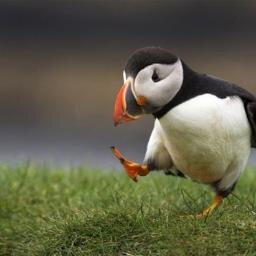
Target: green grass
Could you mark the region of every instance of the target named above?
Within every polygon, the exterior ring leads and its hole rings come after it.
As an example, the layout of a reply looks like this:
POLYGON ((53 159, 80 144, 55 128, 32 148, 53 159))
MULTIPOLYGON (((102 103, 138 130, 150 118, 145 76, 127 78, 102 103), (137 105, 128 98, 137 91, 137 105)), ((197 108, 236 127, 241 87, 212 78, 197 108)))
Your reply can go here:
POLYGON ((245 172, 234 193, 208 218, 199 220, 188 215, 198 212, 209 203, 213 193, 205 186, 177 178, 156 174, 140 179, 137 184, 129 180, 124 173, 104 172, 82 168, 67 170, 52 170, 31 165, 12 168, 5 166, 0 166, 0 255, 168 255, 256 255, 256 171, 252 170, 245 172))

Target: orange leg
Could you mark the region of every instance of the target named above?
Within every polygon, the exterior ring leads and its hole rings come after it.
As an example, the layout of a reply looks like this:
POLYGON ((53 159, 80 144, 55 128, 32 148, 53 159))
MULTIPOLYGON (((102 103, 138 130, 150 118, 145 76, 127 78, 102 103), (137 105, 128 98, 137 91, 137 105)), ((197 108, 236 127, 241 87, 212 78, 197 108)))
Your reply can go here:
POLYGON ((209 207, 205 209, 199 214, 198 214, 195 216, 199 218, 206 217, 217 207, 221 204, 223 198, 221 197, 223 196, 217 195, 216 194, 212 201, 209 207))
POLYGON ((114 147, 111 147, 111 150, 118 160, 119 159, 129 177, 136 182, 137 180, 137 176, 146 176, 150 171, 147 165, 138 164, 124 158, 120 151, 114 147))

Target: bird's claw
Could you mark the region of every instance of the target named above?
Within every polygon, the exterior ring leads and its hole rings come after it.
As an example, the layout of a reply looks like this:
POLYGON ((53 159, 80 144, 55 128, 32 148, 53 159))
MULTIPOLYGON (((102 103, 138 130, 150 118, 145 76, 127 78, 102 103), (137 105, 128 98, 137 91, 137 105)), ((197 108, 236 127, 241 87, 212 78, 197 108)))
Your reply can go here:
POLYGON ((113 147, 111 147, 111 149, 116 158, 120 161, 124 168, 127 174, 132 180, 136 182, 138 181, 137 176, 146 176, 149 172, 148 166, 139 164, 126 159, 117 148, 113 147))
POLYGON ((213 198, 213 200, 210 205, 210 206, 205 209, 200 213, 195 215, 194 217, 198 219, 200 219, 208 217, 221 203, 223 198, 221 197, 223 196, 217 195, 213 198))

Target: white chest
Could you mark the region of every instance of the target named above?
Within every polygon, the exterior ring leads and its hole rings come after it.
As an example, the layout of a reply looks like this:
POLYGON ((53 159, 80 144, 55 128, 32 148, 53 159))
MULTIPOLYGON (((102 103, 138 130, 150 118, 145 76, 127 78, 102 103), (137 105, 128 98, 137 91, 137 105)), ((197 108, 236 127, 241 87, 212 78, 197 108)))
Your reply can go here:
POLYGON ((250 152, 251 129, 245 112, 243 103, 239 97, 229 97, 225 99, 221 99, 209 94, 204 94, 182 104, 169 111, 166 115, 159 120, 164 144, 172 158, 175 166, 181 171, 193 179, 203 182, 213 182, 222 178, 229 166, 236 161, 243 161, 248 159, 250 152))

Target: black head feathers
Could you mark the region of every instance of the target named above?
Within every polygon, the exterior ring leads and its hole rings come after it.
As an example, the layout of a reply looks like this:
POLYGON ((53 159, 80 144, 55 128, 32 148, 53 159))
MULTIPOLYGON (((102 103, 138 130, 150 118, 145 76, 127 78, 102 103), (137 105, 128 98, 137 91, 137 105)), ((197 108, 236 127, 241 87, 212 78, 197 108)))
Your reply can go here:
POLYGON ((174 55, 172 54, 168 51, 159 47, 145 47, 134 52, 128 59, 125 66, 125 71, 127 76, 137 77, 138 72, 145 68, 145 67, 155 63, 164 64, 172 64, 176 62, 178 58, 174 55))

